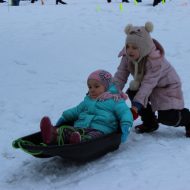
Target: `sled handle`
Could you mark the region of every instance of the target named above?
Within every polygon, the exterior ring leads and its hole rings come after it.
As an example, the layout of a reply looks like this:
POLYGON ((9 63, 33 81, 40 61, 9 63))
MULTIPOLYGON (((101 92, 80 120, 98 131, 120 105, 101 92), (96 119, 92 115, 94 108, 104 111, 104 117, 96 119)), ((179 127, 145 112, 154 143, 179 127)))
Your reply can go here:
MULTIPOLYGON (((13 148, 17 148, 15 149, 19 148, 25 152, 31 155, 36 156, 34 155, 39 155, 43 153, 43 151, 29 151, 24 148, 23 149, 23 145, 28 145, 32 146, 35 145, 35 144, 29 141, 24 140, 20 138, 21 139, 18 139, 14 141, 13 142, 12 144, 13 148)), ((46 144, 42 143, 40 143, 40 145, 44 146, 48 146, 46 144)))

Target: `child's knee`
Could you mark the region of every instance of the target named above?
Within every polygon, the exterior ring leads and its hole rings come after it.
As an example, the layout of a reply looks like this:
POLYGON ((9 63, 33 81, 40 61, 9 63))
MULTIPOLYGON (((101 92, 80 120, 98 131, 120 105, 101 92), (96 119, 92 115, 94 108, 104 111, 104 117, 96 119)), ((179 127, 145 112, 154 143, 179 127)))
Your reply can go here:
POLYGON ((181 121, 179 125, 182 126, 186 126, 190 124, 190 113, 189 109, 185 108, 182 110, 181 111, 181 121))
POLYGON ((179 125, 181 118, 181 114, 179 110, 172 110, 174 109, 170 110, 158 111, 158 122, 161 123, 165 125, 171 126, 175 126, 175 127, 179 126, 179 125))
POLYGON ((188 109, 185 108, 181 110, 170 110, 158 111, 158 119, 159 123, 161 123, 165 125, 177 127, 180 126, 185 126, 189 124, 190 124, 190 113, 188 109))

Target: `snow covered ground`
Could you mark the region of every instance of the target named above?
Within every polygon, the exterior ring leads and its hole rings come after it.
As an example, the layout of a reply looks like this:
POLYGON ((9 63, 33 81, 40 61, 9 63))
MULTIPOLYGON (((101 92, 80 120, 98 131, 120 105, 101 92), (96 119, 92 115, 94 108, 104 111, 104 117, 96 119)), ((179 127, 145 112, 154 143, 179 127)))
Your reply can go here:
MULTIPOLYGON (((124 44, 125 36, 123 31, 125 26, 130 23, 143 26, 146 21, 151 21, 155 24, 152 36, 160 41, 165 49, 167 58, 177 70, 182 79, 186 107, 190 108, 190 85, 189 81, 190 59, 189 30, 190 32, 190 0, 170 0, 153 8, 151 0, 144 0, 136 6, 132 0, 121 8, 119 0, 113 0, 112 4, 107 4, 105 0, 64 0, 69 3, 65 6, 60 5, 56 6, 54 0, 48 0, 43 7, 39 2, 32 4, 28 1, 21 1, 19 7, 10 7, 6 3, 0 4, 0 190, 19 190, 23 189, 34 190, 79 190, 103 190, 107 189, 112 190, 189 190, 190 164, 190 140, 184 137, 184 128, 176 128, 160 125, 159 130, 151 134, 138 135, 133 130, 126 143, 122 144, 118 150, 92 162, 81 165, 64 161, 60 158, 42 159, 35 158, 19 150, 12 149, 11 142, 20 137, 39 131, 39 122, 42 116, 49 115, 55 124, 63 110, 74 106, 80 102, 87 91, 86 80, 89 73, 96 69, 103 68, 114 74, 120 61, 117 56, 124 44)), ((140 119, 134 122, 134 126, 140 123, 140 119)))

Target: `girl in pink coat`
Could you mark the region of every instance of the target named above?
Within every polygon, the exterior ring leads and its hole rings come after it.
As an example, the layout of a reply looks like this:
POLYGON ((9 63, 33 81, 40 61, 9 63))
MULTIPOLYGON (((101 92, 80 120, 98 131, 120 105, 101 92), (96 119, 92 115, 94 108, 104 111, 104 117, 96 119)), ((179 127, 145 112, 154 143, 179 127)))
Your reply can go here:
POLYGON ((184 126, 186 130, 186 137, 190 137, 190 111, 184 107, 184 102, 180 79, 174 68, 172 66, 166 59, 164 55, 164 50, 160 43, 154 39, 152 39, 149 33, 153 30, 153 25, 151 22, 147 22, 144 26, 134 26, 130 24, 125 28, 125 32, 127 35, 125 46, 118 56, 122 57, 121 62, 114 76, 115 83, 122 90, 127 82, 130 73, 134 79, 129 83, 129 87, 127 93, 132 103, 132 111, 134 115, 140 115, 143 123, 135 127, 137 133, 151 132, 157 130, 160 123, 167 125, 176 127, 180 126, 184 126), (154 113, 157 111, 158 118, 154 113))

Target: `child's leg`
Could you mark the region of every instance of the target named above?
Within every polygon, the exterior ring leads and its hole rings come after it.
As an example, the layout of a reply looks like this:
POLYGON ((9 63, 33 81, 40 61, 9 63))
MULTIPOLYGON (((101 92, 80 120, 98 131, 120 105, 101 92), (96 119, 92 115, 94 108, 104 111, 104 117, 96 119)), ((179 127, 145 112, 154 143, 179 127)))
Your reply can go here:
POLYGON ((147 133, 152 132, 158 129, 158 127, 159 127, 157 118, 155 114, 152 110, 152 108, 150 104, 148 103, 146 108, 144 108, 140 111, 139 115, 141 116, 141 119, 143 122, 144 123, 135 127, 135 131, 138 133, 142 133, 146 132, 147 133))
POLYGON ((155 6, 159 4, 162 0, 154 0, 153 2, 153 6, 155 6))
MULTIPOLYGON (((147 108, 142 108, 142 109, 139 114, 141 117, 142 122, 143 120, 143 124, 136 126, 135 129, 137 133, 151 132, 157 130, 159 126, 158 125, 157 119, 155 114, 152 110, 151 106, 148 102, 147 108)), ((131 101, 133 101, 133 99, 138 91, 131 91, 129 88, 127 91, 128 96, 131 101)))
POLYGON ((58 134, 57 141, 58 145, 69 144, 76 144, 81 142, 81 136, 79 132, 78 133, 78 129, 72 126, 62 125, 64 126, 60 126, 58 129, 58 134))
POLYGON ((59 134, 64 138, 64 142, 67 144, 77 144, 81 142, 86 142, 86 141, 98 138, 104 135, 104 133, 95 129, 89 128, 84 128, 72 127, 68 126, 70 127, 65 129, 64 130, 62 134, 59 134))
POLYGON ((81 142, 83 142, 100 137, 101 136, 105 134, 95 129, 87 128, 83 128, 68 126, 61 126, 58 131, 58 143, 59 145, 66 144, 77 144, 81 142))
POLYGON ((58 128, 58 132, 57 141, 58 145, 69 144, 78 144, 78 143, 87 141, 92 139, 99 138, 99 137, 104 135, 104 133, 95 129, 87 128, 81 128, 70 126, 60 126, 62 127, 58 128))
POLYGON ((190 137, 190 111, 187 109, 185 108, 181 110, 176 110, 172 109, 170 110, 158 111, 158 121, 163 124, 170 126, 178 127, 179 126, 185 126, 186 132, 186 136, 189 137, 190 137))
POLYGON ((83 142, 94 139, 98 138, 104 135, 104 133, 98 130, 90 128, 86 128, 82 129, 83 131, 81 135, 82 138, 81 139, 82 143, 83 142))
MULTIPOLYGON (((43 142, 47 144, 55 143, 59 145, 69 144, 71 134, 77 131, 73 126, 65 125, 59 126, 58 128, 53 126, 50 121, 49 117, 43 117, 40 123, 41 132, 42 136, 43 142)), ((80 138, 80 133, 79 136, 80 138)))

